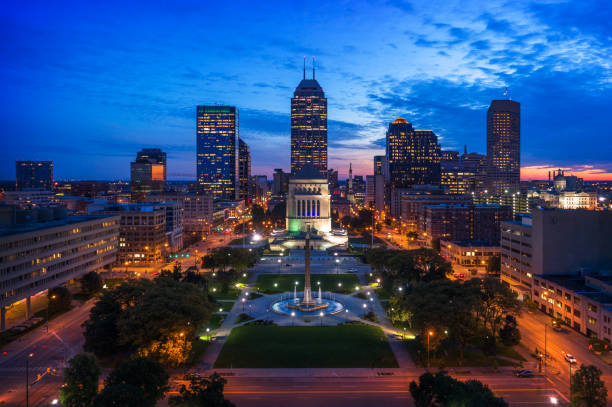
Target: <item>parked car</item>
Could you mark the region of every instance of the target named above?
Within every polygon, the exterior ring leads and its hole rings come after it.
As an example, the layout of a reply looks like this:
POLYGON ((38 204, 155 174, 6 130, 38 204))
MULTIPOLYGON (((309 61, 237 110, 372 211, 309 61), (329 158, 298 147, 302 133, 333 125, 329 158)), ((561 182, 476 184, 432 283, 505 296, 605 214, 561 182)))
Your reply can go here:
POLYGON ((525 369, 521 369, 523 370, 518 370, 514 372, 514 375, 517 377, 522 377, 520 378, 527 377, 531 377, 533 376, 533 372, 529 370, 525 369))
POLYGON ((564 357, 566 361, 570 363, 571 364, 576 364, 577 362, 577 361, 573 355, 566 353, 565 353, 564 357))
POLYGON ((456 278, 464 278, 465 276, 465 274, 463 273, 455 273, 454 276, 456 278))

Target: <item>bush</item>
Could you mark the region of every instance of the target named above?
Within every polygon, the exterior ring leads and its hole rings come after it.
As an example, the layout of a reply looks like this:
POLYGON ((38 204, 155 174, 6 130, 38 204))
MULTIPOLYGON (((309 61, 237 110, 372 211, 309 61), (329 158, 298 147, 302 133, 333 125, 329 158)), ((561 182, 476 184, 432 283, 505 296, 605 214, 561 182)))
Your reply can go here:
POLYGON ((100 276, 97 272, 93 271, 83 275, 80 280, 81 286, 82 291, 86 294, 90 296, 98 292, 102 289, 103 284, 102 280, 100 276))

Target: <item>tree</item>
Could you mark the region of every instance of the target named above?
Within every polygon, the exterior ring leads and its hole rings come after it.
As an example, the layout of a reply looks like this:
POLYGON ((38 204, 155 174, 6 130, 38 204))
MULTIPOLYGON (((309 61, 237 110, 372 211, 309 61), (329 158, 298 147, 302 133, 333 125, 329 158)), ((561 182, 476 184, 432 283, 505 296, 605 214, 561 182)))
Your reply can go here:
MULTIPOLYGON (((105 381, 105 388, 117 386, 128 385, 142 391, 141 406, 155 406, 157 402, 162 399, 169 388, 168 383, 169 377, 162 365, 148 358, 139 357, 121 363, 118 368, 111 372, 105 381)), ((121 393, 116 390, 113 393, 121 393)))
POLYGON ((180 395, 169 399, 170 406, 181 407, 194 407, 198 406, 215 407, 232 407, 235 405, 224 398, 223 392, 226 380, 215 372, 208 378, 203 378, 192 376, 190 379, 189 389, 184 384, 179 391, 180 395))
POLYGON ((489 261, 486 268, 487 273, 492 274, 499 274, 501 269, 501 263, 500 256, 496 255, 497 256, 492 256, 489 261))
POLYGON ((50 315, 53 315, 62 312, 68 311, 71 307, 72 296, 70 292, 67 288, 62 286, 58 286, 48 290, 47 296, 49 301, 49 311, 50 315))
POLYGON ((601 379, 601 370, 595 366, 591 365, 583 365, 572 375, 571 392, 571 405, 575 407, 605 407, 607 404, 607 390, 605 384, 601 379))
POLYGON ((106 356, 127 349, 125 345, 121 346, 118 342, 119 334, 118 321, 123 312, 136 304, 143 296, 146 291, 154 284, 151 280, 140 279, 138 280, 131 280, 120 285, 111 290, 106 290, 91 310, 89 319, 84 323, 85 329, 84 335, 85 339, 84 350, 94 353, 98 357, 106 356))
POLYGON ((493 393, 487 386, 476 380, 471 380, 464 382, 459 381, 442 373, 433 374, 428 372, 419 377, 419 383, 412 381, 409 387, 410 392, 415 402, 416 407, 468 406, 473 407, 487 406, 488 407, 508 407, 507 403, 501 398, 495 397, 493 393))
POLYGON ((507 315, 506 317, 504 326, 500 329, 499 336, 502 342, 506 346, 515 346, 519 344, 521 339, 521 335, 520 331, 517 327, 517 322, 515 317, 511 315, 507 315))
POLYGON ((505 314, 516 315, 520 313, 521 305, 516 293, 498 279, 488 277, 483 279, 473 278, 467 284, 468 284, 479 290, 480 295, 479 306, 476 311, 486 327, 488 327, 492 333, 496 334, 498 331, 498 326, 502 321, 505 314))
POLYGON ((140 407, 149 405, 145 394, 139 387, 129 384, 116 384, 118 385, 106 386, 94 400, 94 407, 140 407))
POLYGON ((67 407, 87 407, 91 406, 98 392, 98 381, 101 371, 96 359, 94 355, 86 353, 84 354, 79 354, 70 359, 64 373, 64 384, 61 388, 60 397, 63 405, 67 407))
POLYGON ((82 291, 89 295, 93 295, 101 290, 103 285, 102 279, 98 273, 94 271, 92 271, 83 275, 80 280, 82 291))

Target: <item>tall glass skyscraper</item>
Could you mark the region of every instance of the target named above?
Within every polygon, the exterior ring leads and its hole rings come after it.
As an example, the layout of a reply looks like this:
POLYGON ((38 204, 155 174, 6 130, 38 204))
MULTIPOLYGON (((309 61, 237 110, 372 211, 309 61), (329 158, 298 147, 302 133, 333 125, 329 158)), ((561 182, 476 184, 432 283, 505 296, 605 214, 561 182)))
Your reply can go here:
POLYGON ((512 193, 520 191, 520 103, 510 100, 493 100, 487 112, 487 187, 489 193, 494 194, 512 193))
POLYGON ((302 80, 297 87, 291 100, 291 174, 294 175, 303 167, 306 162, 311 162, 315 168, 321 172, 322 176, 326 178, 328 160, 327 151, 327 100, 321 87, 315 79, 313 67, 313 79, 306 79, 305 72, 302 80))
POLYGON ((434 132, 430 130, 415 130, 409 122, 402 118, 398 118, 390 124, 386 136, 386 159, 388 167, 389 184, 391 188, 405 188, 415 185, 429 184, 440 185, 440 146, 434 132))
POLYGON ((31 189, 38 189, 51 190, 53 185, 53 161, 16 161, 16 190, 31 189))
POLYGON ((239 129, 238 124, 238 111, 234 106, 220 105, 198 105, 197 110, 197 177, 200 192, 212 194, 215 199, 224 200, 233 200, 237 199, 238 181, 238 149, 239 145, 238 140, 239 129))

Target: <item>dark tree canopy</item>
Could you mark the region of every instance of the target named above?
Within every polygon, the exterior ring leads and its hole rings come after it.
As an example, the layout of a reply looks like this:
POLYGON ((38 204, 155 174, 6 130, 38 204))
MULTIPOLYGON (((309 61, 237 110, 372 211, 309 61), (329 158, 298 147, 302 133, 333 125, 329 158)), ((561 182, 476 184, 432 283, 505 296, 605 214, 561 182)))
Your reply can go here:
POLYGON ((168 385, 169 376, 160 364, 150 359, 139 357, 124 362, 107 377, 105 381, 105 389, 126 385, 140 389, 142 396, 140 396, 142 406, 155 406, 157 402, 162 399, 169 388, 168 385))
POLYGON ((98 292, 102 289, 103 285, 102 279, 98 273, 94 271, 92 271, 83 275, 80 280, 81 285, 83 292, 89 295, 92 295, 98 292))
POLYGON ((87 407, 91 406, 98 391, 98 381, 101 371, 94 354, 78 354, 68 361, 68 366, 64 372, 64 384, 61 388, 60 397, 63 405, 67 407, 87 407))
POLYGON ((601 370, 595 366, 591 365, 583 365, 572 375, 571 392, 571 398, 572 406, 581 407, 605 407, 607 404, 607 390, 605 384, 601 379, 601 370))
POLYGON ((223 392, 226 380, 216 373, 207 378, 191 376, 189 387, 183 385, 179 392, 179 396, 171 397, 168 403, 172 406, 179 407, 196 407, 200 406, 213 407, 234 407, 234 404, 224 398, 223 392))
POLYGON ((49 311, 50 315, 52 315, 69 310, 71 307, 72 295, 66 287, 62 286, 58 286, 48 290, 47 296, 49 301, 49 311))
POLYGON ((442 373, 433 374, 428 372, 420 376, 419 382, 411 381, 409 389, 417 407, 465 406, 468 407, 506 407, 509 405, 501 398, 495 397, 493 393, 487 386, 476 380, 471 380, 464 382, 459 381, 442 373))

